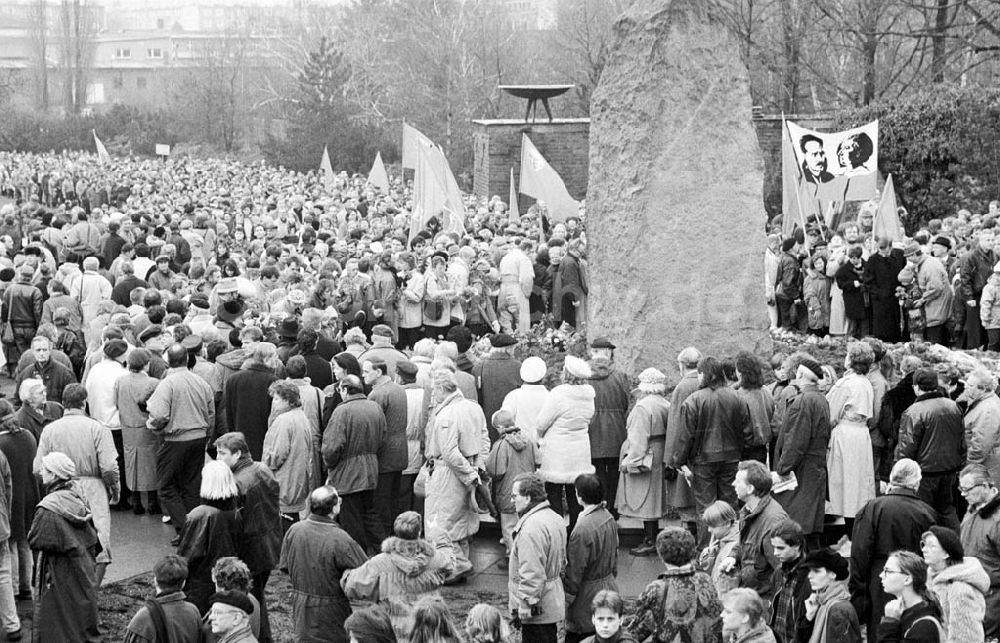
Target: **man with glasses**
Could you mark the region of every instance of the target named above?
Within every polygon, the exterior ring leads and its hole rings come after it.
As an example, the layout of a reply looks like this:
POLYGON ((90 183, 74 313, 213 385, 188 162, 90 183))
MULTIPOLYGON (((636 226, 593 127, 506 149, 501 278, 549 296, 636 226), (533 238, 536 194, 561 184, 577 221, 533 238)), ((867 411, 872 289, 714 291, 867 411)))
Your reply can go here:
POLYGON ((251 632, 250 627, 249 614, 254 611, 253 605, 247 595, 237 590, 226 590, 215 593, 212 598, 213 603, 209 613, 212 633, 221 641, 228 643, 247 643, 258 641, 251 632))
POLYGON ((969 509, 961 525, 961 541, 967 556, 974 557, 980 561, 990 577, 990 589, 986 596, 986 615, 984 621, 986 640, 996 640, 1000 634, 1000 510, 1000 494, 988 469, 980 464, 969 464, 959 473, 959 491, 968 503, 969 509))
POLYGON ((897 550, 920 551, 920 535, 936 522, 937 514, 929 505, 917 496, 922 477, 920 466, 912 459, 901 459, 893 467, 890 474, 890 486, 887 494, 871 500, 857 514, 852 538, 849 586, 852 603, 862 623, 867 623, 869 640, 874 639, 886 605, 891 598, 882 588, 880 574, 890 554, 897 550))

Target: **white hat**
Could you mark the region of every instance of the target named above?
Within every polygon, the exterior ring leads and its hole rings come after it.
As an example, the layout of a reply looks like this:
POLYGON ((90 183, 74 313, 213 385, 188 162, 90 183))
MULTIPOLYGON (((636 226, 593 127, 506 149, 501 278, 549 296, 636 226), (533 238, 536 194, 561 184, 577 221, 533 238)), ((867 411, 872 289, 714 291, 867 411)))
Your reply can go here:
POLYGON ((564 369, 572 376, 583 379, 588 379, 592 377, 592 372, 590 367, 585 360, 575 357, 571 355, 567 355, 565 359, 564 369))
POLYGON ((660 371, 654 368, 646 368, 639 376, 638 390, 650 393, 662 393, 665 391, 667 380, 666 376, 660 371))
POLYGON ((520 377, 524 383, 536 383, 542 380, 545 376, 547 371, 547 367, 544 360, 536 356, 532 356, 525 359, 520 368, 520 377))

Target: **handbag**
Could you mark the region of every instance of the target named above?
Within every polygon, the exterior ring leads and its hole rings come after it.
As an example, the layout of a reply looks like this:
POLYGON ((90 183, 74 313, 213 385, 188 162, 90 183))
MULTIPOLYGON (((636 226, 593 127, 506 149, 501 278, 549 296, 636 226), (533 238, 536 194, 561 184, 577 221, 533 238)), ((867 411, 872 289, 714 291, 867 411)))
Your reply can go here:
POLYGON ((442 301, 426 300, 423 303, 423 315, 429 319, 439 320, 443 313, 443 305, 442 301))
POLYGON ((0 331, 0 341, 5 344, 14 344, 14 332, 11 323, 8 321, 3 322, 2 331, 0 331))
POLYGON ((413 490, 414 495, 425 499, 427 492, 426 486, 430 476, 430 467, 429 463, 424 463, 420 468, 414 481, 413 490))

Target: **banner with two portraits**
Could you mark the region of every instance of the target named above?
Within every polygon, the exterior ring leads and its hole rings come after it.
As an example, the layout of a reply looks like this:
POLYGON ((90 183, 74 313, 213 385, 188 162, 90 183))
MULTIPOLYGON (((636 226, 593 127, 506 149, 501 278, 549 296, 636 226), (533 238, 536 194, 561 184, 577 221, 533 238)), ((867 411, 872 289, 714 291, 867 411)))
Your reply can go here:
POLYGON ((783 146, 783 175, 785 218, 787 224, 790 213, 795 223, 813 214, 822 214, 827 224, 831 223, 833 213, 842 211, 846 201, 865 201, 875 197, 878 170, 878 120, 862 126, 838 132, 820 132, 803 128, 790 121, 785 122, 783 146))

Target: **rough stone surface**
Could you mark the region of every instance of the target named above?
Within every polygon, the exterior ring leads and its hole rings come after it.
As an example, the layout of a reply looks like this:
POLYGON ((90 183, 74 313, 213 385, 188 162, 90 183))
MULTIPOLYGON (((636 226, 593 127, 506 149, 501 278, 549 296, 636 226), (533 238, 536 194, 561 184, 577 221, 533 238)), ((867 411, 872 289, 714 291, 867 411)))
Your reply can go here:
POLYGON ((752 121, 747 69, 739 58, 739 48, 725 28, 706 13, 703 0, 636 0, 616 24, 616 39, 591 104, 590 175, 587 198, 590 290, 588 336, 606 335, 619 346, 615 359, 634 372, 651 365, 674 375, 676 353, 692 344, 707 355, 728 356, 741 349, 761 351, 770 347, 763 281, 764 232, 763 163, 752 121))

